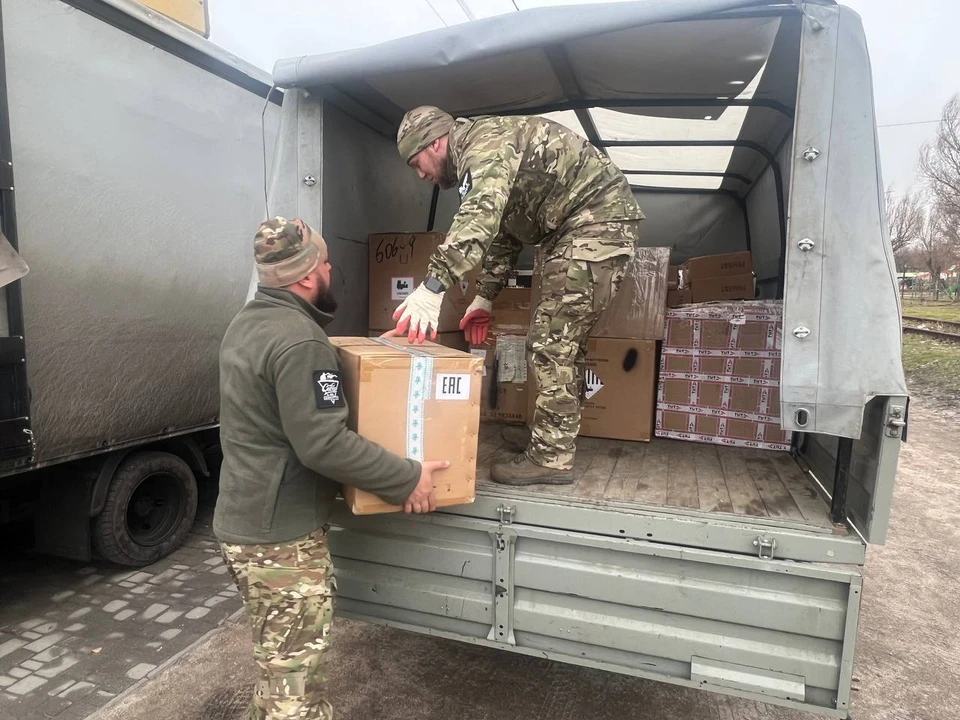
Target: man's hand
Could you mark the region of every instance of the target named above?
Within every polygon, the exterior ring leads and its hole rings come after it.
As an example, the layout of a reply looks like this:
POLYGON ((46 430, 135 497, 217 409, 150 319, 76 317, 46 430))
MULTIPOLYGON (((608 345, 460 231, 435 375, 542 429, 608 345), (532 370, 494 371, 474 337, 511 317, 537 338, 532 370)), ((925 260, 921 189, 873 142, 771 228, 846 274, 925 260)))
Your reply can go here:
POLYGON ((379 335, 379 338, 384 339, 394 338, 398 337, 402 337, 405 333, 400 331, 396 328, 393 328, 379 335))
POLYGON ((467 342, 474 345, 481 345, 486 341, 488 333, 492 307, 492 302, 482 297, 478 294, 467 309, 464 316, 459 324, 467 342))
POLYGON ((393 319, 397 321, 396 332, 400 334, 407 333, 409 342, 423 343, 429 334, 431 341, 436 339, 439 322, 440 311, 444 293, 435 293, 429 290, 421 283, 401 304, 393 315, 393 319))
POLYGON ((422 468, 419 482, 404 504, 404 512, 409 513, 425 513, 434 511, 436 507, 436 502, 433 478, 433 472, 449 468, 450 461, 425 461, 420 464, 422 468))

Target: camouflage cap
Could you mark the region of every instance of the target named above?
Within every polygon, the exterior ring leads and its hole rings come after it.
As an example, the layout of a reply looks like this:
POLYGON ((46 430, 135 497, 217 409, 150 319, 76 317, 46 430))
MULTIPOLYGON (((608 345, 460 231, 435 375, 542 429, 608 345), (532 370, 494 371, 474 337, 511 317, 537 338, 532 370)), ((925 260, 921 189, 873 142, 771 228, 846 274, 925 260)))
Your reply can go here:
POLYGON ((316 268, 318 262, 326 260, 327 254, 326 244, 322 237, 302 221, 303 228, 295 221, 280 217, 276 217, 261 223, 254 239, 254 249, 256 266, 261 285, 269 287, 284 287, 294 284, 305 277, 316 268))
POLYGON ((407 112, 402 120, 398 131, 397 142, 399 151, 406 163, 415 155, 427 147, 435 140, 448 134, 454 125, 454 117, 434 106, 421 106, 407 112))

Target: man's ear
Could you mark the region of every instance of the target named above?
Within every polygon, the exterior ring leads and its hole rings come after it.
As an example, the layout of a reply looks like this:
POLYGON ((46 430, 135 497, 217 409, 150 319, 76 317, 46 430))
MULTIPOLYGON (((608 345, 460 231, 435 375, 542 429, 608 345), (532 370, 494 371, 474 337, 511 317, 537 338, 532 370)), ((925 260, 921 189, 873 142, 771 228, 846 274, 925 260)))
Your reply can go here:
POLYGON ((310 272, 303 278, 296 283, 298 285, 307 290, 313 290, 317 285, 317 283, 313 272, 310 272))

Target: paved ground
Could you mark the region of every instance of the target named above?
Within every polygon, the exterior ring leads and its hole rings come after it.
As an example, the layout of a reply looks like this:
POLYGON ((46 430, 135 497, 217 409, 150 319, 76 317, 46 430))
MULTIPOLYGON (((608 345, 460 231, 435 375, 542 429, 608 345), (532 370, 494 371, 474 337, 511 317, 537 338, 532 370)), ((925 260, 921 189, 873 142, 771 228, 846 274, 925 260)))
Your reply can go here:
POLYGON ((12 554, 0 562, 0 717, 9 720, 55 717, 59 720, 80 720, 150 675, 166 661, 186 649, 240 608, 240 601, 218 553, 209 527, 212 516, 212 494, 208 492, 191 534, 183 546, 162 561, 141 570, 121 568, 107 563, 81 563, 28 554, 12 554))
MULTIPOLYGON (((330 689, 338 720, 640 720, 799 720, 808 716, 760 704, 498 652, 379 627, 341 621, 336 626, 336 652, 330 671, 330 689)), ((869 550, 856 666, 853 717, 859 720, 960 720, 960 540, 959 445, 956 440, 957 423, 912 406, 910 442, 903 451, 889 544, 869 550)), ((222 629, 131 692, 111 701, 92 720, 153 720, 160 717, 182 720, 240 720, 250 692, 252 669, 249 657, 249 632, 242 623, 226 621, 222 629)), ((2 696, 0 718, 42 718, 41 713, 12 714, 2 696)))

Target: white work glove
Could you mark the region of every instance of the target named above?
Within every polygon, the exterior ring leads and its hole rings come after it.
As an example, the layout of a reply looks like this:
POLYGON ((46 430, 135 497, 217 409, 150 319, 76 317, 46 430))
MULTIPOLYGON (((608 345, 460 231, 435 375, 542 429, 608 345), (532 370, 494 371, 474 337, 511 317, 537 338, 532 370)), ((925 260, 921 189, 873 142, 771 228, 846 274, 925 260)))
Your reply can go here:
POLYGON ((488 333, 492 307, 492 302, 479 295, 477 295, 467 309, 459 325, 468 343, 475 345, 482 345, 486 340, 488 333))
POLYGON ((444 293, 435 293, 429 290, 421 283, 401 304, 395 312, 393 318, 397 323, 396 332, 400 334, 407 333, 409 341, 422 343, 430 333, 430 340, 436 339, 439 322, 439 316, 444 293))

